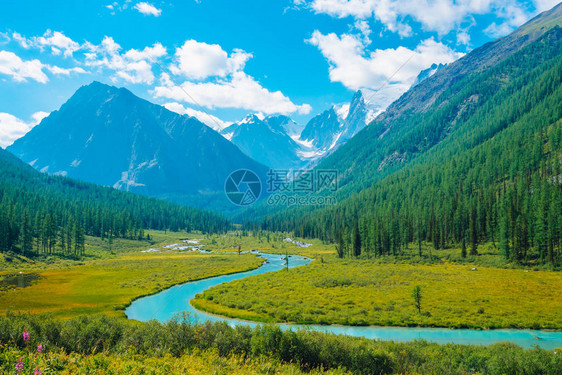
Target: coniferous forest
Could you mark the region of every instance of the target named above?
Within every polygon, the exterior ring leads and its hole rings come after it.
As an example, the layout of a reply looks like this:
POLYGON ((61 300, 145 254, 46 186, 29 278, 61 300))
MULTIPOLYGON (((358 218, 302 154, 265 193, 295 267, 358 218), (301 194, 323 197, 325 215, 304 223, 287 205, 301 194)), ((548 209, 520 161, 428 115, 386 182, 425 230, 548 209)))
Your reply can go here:
POLYGON ((18 251, 25 255, 36 253, 56 253, 81 255, 84 251, 85 235, 99 237, 103 239, 123 238, 140 240, 147 239, 144 229, 170 230, 174 231, 185 230, 189 231, 196 230, 213 233, 225 231, 230 227, 228 221, 220 215, 120 191, 107 187, 102 187, 58 176, 50 176, 39 173, 23 163, 4 150, 0 150, 0 229, 0 251, 18 251))
POLYGON ((259 227, 270 230, 295 231, 297 236, 319 238, 337 245, 339 256, 373 256, 398 255, 408 244, 428 242, 436 249, 459 246, 463 256, 477 254, 479 244, 488 242, 499 248, 507 261, 517 263, 533 262, 559 267, 562 262, 562 109, 562 60, 560 56, 562 29, 555 28, 538 40, 491 69, 468 76, 443 93, 426 114, 405 114, 388 129, 377 128, 375 123, 363 131, 363 139, 378 137, 383 133, 389 138, 386 148, 376 150, 381 154, 379 168, 371 173, 386 176, 368 188, 344 200, 336 206, 309 212, 309 207, 284 212, 264 219, 259 227), (397 155, 403 162, 393 162, 382 155, 397 155))
POLYGON ((562 374, 562 30, 562 2, 547 11, 548 1, 479 2, 429 1, 422 5, 394 1, 293 1, 290 6, 256 0, 252 3, 134 2, 68 7, 7 4, 0 13, 0 113, 0 372, 20 375, 64 373, 167 374, 562 374))

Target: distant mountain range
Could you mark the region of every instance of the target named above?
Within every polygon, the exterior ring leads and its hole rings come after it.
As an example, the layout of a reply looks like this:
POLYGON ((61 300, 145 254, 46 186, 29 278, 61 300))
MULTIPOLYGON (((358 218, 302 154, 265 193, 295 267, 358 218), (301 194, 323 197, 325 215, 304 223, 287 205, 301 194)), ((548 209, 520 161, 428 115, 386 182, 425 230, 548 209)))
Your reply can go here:
POLYGON ((241 149, 247 155, 263 164, 276 169, 291 169, 298 168, 303 164, 303 160, 298 156, 302 146, 295 140, 302 129, 292 120, 286 116, 274 116, 262 117, 251 113, 242 120, 231 125, 222 130, 221 134, 241 149))
POLYGON ((356 91, 349 105, 335 106, 313 117, 305 126, 299 125, 287 116, 269 116, 265 117, 252 114, 220 131, 222 135, 236 145, 246 154, 261 163, 276 169, 296 169, 313 166, 351 138, 377 116, 381 111, 370 107, 366 102, 361 91, 356 91))
POLYGON ((251 169, 265 178, 267 167, 251 159, 230 142, 216 132, 193 117, 179 115, 164 108, 137 97, 127 90, 96 82, 80 88, 58 111, 53 112, 25 136, 14 143, 8 150, 40 171, 74 178, 123 190, 199 206, 208 206, 212 200, 214 209, 229 205, 223 193, 225 180, 230 173, 241 168, 251 169))
MULTIPOLYGON (((285 115, 265 116, 249 114, 242 120, 216 131, 196 118, 179 114, 137 97, 126 89, 95 82, 80 88, 59 110, 53 112, 27 134, 7 149, 15 155, 39 171, 54 175, 61 175, 118 189, 186 204, 223 211, 233 208, 224 196, 224 184, 229 174, 238 169, 250 169, 257 173, 265 184, 268 168, 293 170, 313 167, 348 141, 378 115, 382 110, 369 105, 362 91, 357 91, 349 104, 332 107, 314 117, 305 125, 300 125, 285 115)), ((419 80, 427 78, 442 66, 434 66, 420 74, 419 80)))

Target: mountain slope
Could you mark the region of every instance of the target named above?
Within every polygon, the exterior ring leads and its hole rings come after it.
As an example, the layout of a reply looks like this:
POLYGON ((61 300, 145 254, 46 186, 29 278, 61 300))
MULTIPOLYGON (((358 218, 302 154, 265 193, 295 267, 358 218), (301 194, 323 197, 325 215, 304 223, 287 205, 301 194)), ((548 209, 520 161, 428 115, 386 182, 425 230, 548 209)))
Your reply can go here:
POLYGON ((261 175, 265 175, 265 168, 245 155, 240 150, 211 129, 192 117, 182 116, 137 97, 127 90, 95 82, 79 89, 59 110, 52 113, 24 137, 18 140, 7 149, 40 171, 67 176, 132 192, 202 205, 208 203, 203 199, 191 197, 201 194, 208 194, 223 198, 222 192, 226 178, 232 171, 242 168, 252 169, 261 175))
POLYGON ((389 124, 400 116, 409 112, 416 113, 426 112, 440 95, 448 88, 470 74, 483 71, 494 66, 506 58, 542 36, 545 31, 555 26, 562 26, 562 4, 559 4, 552 9, 539 15, 507 36, 488 43, 474 50, 465 56, 439 70, 429 79, 424 80, 397 100, 380 116, 376 119, 376 123, 389 124))
POLYGON ((335 141, 335 137, 340 131, 341 123, 334 107, 321 113, 312 118, 307 124, 300 136, 301 141, 312 143, 311 144, 315 147, 322 150, 324 149, 328 150, 335 141))
MULTIPOLYGON (((501 248, 507 259, 518 263, 531 261, 548 263, 553 267, 562 263, 561 234, 562 184, 562 29, 555 24, 562 22, 562 15, 553 21, 552 14, 561 14, 559 6, 528 23, 514 33, 528 40, 526 29, 541 30, 542 34, 521 49, 498 61, 497 54, 504 50, 501 40, 492 44, 501 48, 488 65, 485 61, 475 71, 463 73, 462 77, 450 77, 449 82, 431 102, 427 108, 422 104, 400 113, 393 104, 395 120, 381 116, 317 167, 338 169, 341 189, 336 194, 324 190, 323 194, 335 194, 339 203, 331 207, 319 207, 311 214, 312 207, 289 209, 265 218, 260 226, 269 229, 293 229, 298 236, 313 236, 340 243, 338 248, 355 255, 366 252, 372 255, 400 254, 405 244, 416 241, 430 241, 436 249, 463 243, 476 255, 479 242, 494 242, 501 248), (546 20, 551 27, 542 26, 537 20, 546 20)), ((271 210, 258 207, 246 217, 258 217, 271 210)), ((438 75, 444 68, 425 81, 442 80, 438 75)), ((512 43, 522 45, 512 35, 505 37, 512 43)), ((480 56, 482 51, 478 49, 472 52, 480 56)), ((410 90, 417 91, 423 83, 410 90)), ((475 60, 469 54, 467 60, 475 60)))
POLYGON ((16 246, 25 252, 31 250, 32 243, 42 243, 43 248, 49 247, 49 251, 55 250, 42 241, 57 240, 57 249, 63 245, 56 236, 66 234, 68 229, 74 231, 78 228, 85 234, 100 237, 115 237, 138 238, 142 237, 142 229, 200 230, 213 232, 227 230, 229 225, 226 219, 216 214, 159 200, 75 180, 60 176, 51 176, 38 172, 7 151, 0 148, 0 251, 13 250, 16 246))
POLYGON ((289 118, 285 116, 269 116, 262 119, 255 115, 247 115, 242 121, 233 124, 221 131, 221 133, 242 150, 247 155, 263 164, 275 169, 296 169, 302 166, 303 161, 298 155, 301 150, 301 146, 291 138, 290 133, 295 137, 298 130, 296 124, 289 118))
MULTIPOLYGON (((458 94, 463 88, 463 82, 467 82, 477 74, 488 72, 525 46, 533 43, 548 31, 547 25, 562 25, 562 4, 538 16, 509 35, 476 49, 457 61, 439 70, 433 75, 412 88, 380 115, 365 129, 330 156, 323 160, 319 168, 340 170, 340 183, 342 196, 359 191, 405 165, 414 158, 454 135, 459 121, 471 116, 475 109, 485 105, 493 92, 501 87, 502 79, 488 83, 489 92, 481 89, 461 98, 458 94), (541 34, 535 31, 540 30, 541 34)), ((551 38, 550 43, 558 43, 551 38)), ((533 68, 541 62, 537 61, 533 68)))
POLYGON ((310 143, 321 153, 325 155, 333 151, 350 139, 367 125, 378 113, 371 109, 365 101, 362 91, 358 90, 354 95, 349 105, 338 109, 334 106, 314 117, 309 121, 301 134, 300 139, 304 142, 310 143))
POLYGON ((263 164, 275 169, 294 169, 311 168, 366 126, 369 121, 379 112, 368 106, 361 91, 356 91, 349 105, 335 106, 315 116, 304 127, 298 124, 288 117, 282 115, 265 117, 252 114, 220 131, 222 135, 241 149, 246 155, 263 164))

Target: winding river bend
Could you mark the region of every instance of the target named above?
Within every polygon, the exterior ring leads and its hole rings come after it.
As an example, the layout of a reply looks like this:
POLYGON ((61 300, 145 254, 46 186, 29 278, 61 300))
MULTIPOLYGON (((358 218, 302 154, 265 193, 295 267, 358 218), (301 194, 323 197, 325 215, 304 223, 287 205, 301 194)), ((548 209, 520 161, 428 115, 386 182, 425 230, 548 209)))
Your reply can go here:
MULTIPOLYGON (((423 339, 441 344, 448 343, 485 345, 504 341, 508 341, 527 348, 537 345, 545 349, 552 349, 562 347, 562 332, 557 332, 534 330, 504 329, 487 330, 432 328, 402 327, 315 325, 301 325, 281 324, 282 329, 292 329, 305 328, 325 332, 383 340, 408 341, 423 339)), ((262 266, 254 270, 189 282, 165 290, 156 294, 141 298, 133 302, 125 311, 128 318, 143 321, 154 319, 163 322, 168 320, 178 313, 187 312, 199 323, 210 321, 226 321, 233 325, 245 325, 254 326, 258 323, 217 316, 194 309, 189 302, 197 294, 207 289, 220 284, 247 277, 280 270, 285 267, 280 255, 260 254, 266 261, 262 266)), ((290 256, 289 268, 307 265, 312 260, 299 256, 290 256)))

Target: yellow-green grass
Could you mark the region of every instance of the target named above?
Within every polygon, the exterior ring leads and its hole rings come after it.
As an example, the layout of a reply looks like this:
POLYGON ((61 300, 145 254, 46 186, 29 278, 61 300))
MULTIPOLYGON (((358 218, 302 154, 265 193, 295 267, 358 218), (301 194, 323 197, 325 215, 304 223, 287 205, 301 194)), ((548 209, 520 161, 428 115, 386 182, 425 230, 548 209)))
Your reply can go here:
POLYGON ((58 317, 70 317, 82 314, 105 313, 109 315, 123 315, 123 309, 135 298, 153 293, 179 283, 224 274, 243 271, 258 267, 262 261, 253 255, 245 254, 241 256, 192 253, 180 254, 172 253, 139 253, 89 261, 82 265, 63 268, 57 268, 38 271, 40 278, 36 283, 28 287, 11 289, 0 293, 0 312, 17 311, 35 313, 51 313, 58 317))
POLYGON ((186 233, 155 231, 146 231, 150 236, 152 240, 136 240, 117 238, 113 239, 111 246, 107 240, 95 237, 86 236, 85 249, 85 254, 78 256, 71 254, 66 256, 59 253, 57 248, 53 254, 36 254, 24 256, 18 253, 0 253, 0 275, 8 273, 13 273, 14 270, 27 272, 31 271, 58 268, 65 268, 70 266, 81 265, 90 260, 105 258, 112 258, 119 254, 128 253, 138 253, 143 250, 153 247, 160 248, 165 245, 179 242, 179 238, 190 238, 201 237, 200 233, 186 233))
POLYGON ((475 271, 471 271, 472 266, 446 263, 427 265, 378 263, 366 260, 339 260, 331 258, 325 263, 315 262, 308 266, 238 280, 212 288, 193 300, 192 304, 197 308, 221 315, 268 322, 285 322, 358 325, 427 326, 489 328, 508 327, 562 329, 562 274, 558 272, 480 267, 475 271), (421 314, 416 311, 411 294, 415 285, 420 285, 422 294, 421 314))
POLYGON ((282 254, 286 253, 306 256, 314 259, 318 259, 335 256, 335 249, 333 244, 326 244, 317 239, 305 239, 295 238, 286 233, 249 232, 244 236, 239 236, 240 232, 230 232, 227 234, 222 234, 201 236, 200 238, 204 239, 205 248, 213 250, 217 252, 237 252, 239 244, 242 251, 258 250, 269 253, 282 254), (289 238, 299 241, 312 244, 312 246, 306 247, 300 247, 293 243, 283 240, 289 238))
MULTIPOLYGON (((141 374, 165 375, 174 374, 186 374, 195 375, 200 374, 233 375, 268 374, 291 375, 304 374, 296 364, 284 364, 277 360, 265 357, 247 358, 239 355, 221 356, 215 351, 197 351, 176 357, 169 355, 158 356, 138 355, 132 351, 117 355, 101 353, 94 355, 81 355, 76 353, 66 354, 62 352, 41 353, 0 347, 0 373, 11 374, 16 372, 16 364, 21 361, 23 368, 20 374, 33 374, 37 369, 44 374, 124 374, 128 375, 141 374)), ((350 374, 342 370, 332 370, 326 371, 318 370, 313 373, 322 374, 350 374)))

